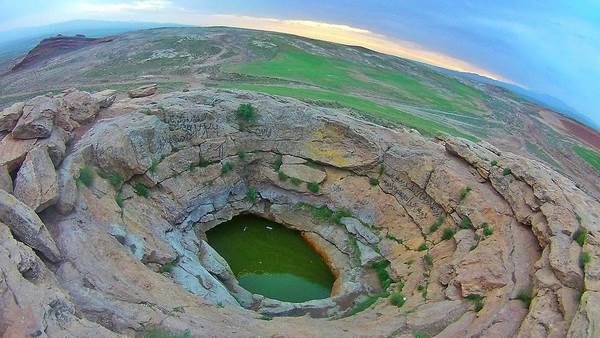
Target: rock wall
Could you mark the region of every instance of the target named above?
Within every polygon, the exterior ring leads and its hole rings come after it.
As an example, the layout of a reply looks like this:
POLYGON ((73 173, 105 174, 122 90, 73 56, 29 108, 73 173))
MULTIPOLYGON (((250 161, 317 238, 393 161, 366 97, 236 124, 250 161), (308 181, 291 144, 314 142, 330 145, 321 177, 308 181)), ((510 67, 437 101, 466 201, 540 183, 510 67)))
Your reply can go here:
MULTIPOLYGON (((429 140, 413 131, 393 130, 358 120, 338 110, 316 107, 294 100, 247 92, 209 89, 141 98, 120 98, 108 109, 106 104, 78 104, 85 99, 43 98, 58 101, 55 109, 31 109, 50 119, 48 138, 20 138, 10 135, 0 141, 0 162, 6 172, 17 173, 13 195, 0 194, 0 222, 6 224, 0 250, 19 250, 23 263, 14 259, 15 254, 0 254, 0 271, 20 282, 18 291, 5 284, 1 300, 7 310, 0 310, 0 323, 16 323, 23 318, 30 319, 27 325, 0 325, 0 333, 87 335, 88 330, 104 330, 105 335, 134 335, 156 325, 175 331, 189 330, 192 335, 227 336, 402 336, 422 332, 427 336, 452 337, 596 337, 599 333, 596 327, 600 271, 600 203, 577 188, 573 182, 540 163, 500 151, 491 145, 452 138, 429 140), (335 295, 328 299, 295 304, 273 301, 240 288, 226 263, 203 240, 205 231, 243 212, 257 213, 300 231, 326 253, 338 276, 335 295), (90 127, 69 149, 47 145, 57 130, 67 133, 88 122, 90 127), (259 111, 255 122, 239 121, 235 113, 240 103, 251 103, 259 111), (21 292, 33 295, 36 313, 9 301, 21 292), (56 199, 38 193, 49 187, 56 181, 56 199), (112 118, 95 121, 102 105, 112 118), (33 271, 44 271, 45 279, 28 280, 33 271), (394 299, 398 295, 405 299, 399 307, 394 299), (59 296, 62 312, 54 310, 59 296), (371 268, 383 261, 383 268, 371 268)), ((1 114, 14 129, 16 105, 1 114)), ((82 93, 70 97, 95 98, 82 93)), ((37 120, 28 116, 23 125, 37 120)))

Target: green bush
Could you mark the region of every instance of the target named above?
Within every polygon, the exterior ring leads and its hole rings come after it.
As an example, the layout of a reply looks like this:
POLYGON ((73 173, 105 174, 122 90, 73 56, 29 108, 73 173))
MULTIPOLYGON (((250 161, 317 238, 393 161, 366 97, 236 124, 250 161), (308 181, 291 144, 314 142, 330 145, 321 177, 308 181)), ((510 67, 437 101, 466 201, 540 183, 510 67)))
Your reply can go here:
POLYGON ((138 195, 143 197, 146 198, 149 196, 150 192, 149 188, 144 184, 142 183, 136 183, 134 187, 134 192, 138 195))
POLYGON ((112 186, 116 189, 120 189, 120 188, 123 183, 123 179, 121 175, 117 174, 112 174, 108 176, 107 175, 107 179, 112 186))
POLYGON ((371 264, 371 268, 373 268, 377 274, 379 280, 384 291, 388 289, 392 282, 392 280, 387 270, 390 264, 390 262, 386 260, 382 260, 382 261, 375 262, 371 264))
POLYGON ((417 249, 419 251, 424 251, 428 249, 428 247, 426 243, 424 241, 422 244, 421 243, 417 249))
POLYGON ((234 164, 233 163, 229 161, 226 161, 222 163, 221 170, 221 174, 226 174, 233 170, 234 166, 234 164))
POLYGON ((279 171, 281 166, 283 163, 282 159, 282 155, 277 155, 273 164, 273 168, 275 171, 279 171))
POLYGON ((512 172, 511 168, 507 168, 509 167, 505 168, 504 167, 502 174, 505 176, 510 175, 512 172))
POLYGON ((124 199, 121 192, 119 191, 115 196, 115 201, 117 205, 121 208, 123 207, 124 203, 124 199))
POLYGON ((426 336, 423 332, 417 331, 416 330, 413 334, 414 338, 426 338, 426 336))
POLYGON ((187 329, 180 333, 178 332, 173 332, 162 328, 156 327, 150 327, 140 334, 139 337, 144 338, 191 338, 191 330, 187 329))
POLYGON ((379 176, 382 176, 385 172, 385 167, 383 163, 381 164, 380 165, 378 170, 379 176))
POLYGON ((244 151, 241 150, 237 152, 237 155, 240 160, 245 161, 248 157, 248 153, 244 151))
POLYGON ((459 197, 461 201, 464 200, 472 189, 468 186, 464 188, 459 192, 459 197))
POLYGON ((573 238, 582 248, 585 243, 587 238, 587 231, 585 228, 581 227, 574 233, 573 238))
POLYGON ((462 229, 470 229, 472 225, 472 223, 469 217, 467 216, 465 216, 461 221, 458 226, 462 229))
POLYGON ((521 290, 517 295, 516 299, 517 299, 523 302, 524 306, 525 305, 528 309, 530 305, 532 299, 531 290, 521 290))
POLYGON ((93 167, 85 166, 79 169, 79 175, 76 181, 83 184, 88 187, 89 187, 93 184, 94 178, 94 171, 93 167))
POLYGON ((584 251, 584 252, 581 253, 580 260, 580 264, 582 268, 585 268, 591 261, 591 256, 589 253, 584 251))
POLYGON ((289 178, 290 177, 281 170, 278 170, 278 176, 279 180, 283 181, 287 181, 289 178))
POLYGON ((315 182, 307 182, 306 186, 308 190, 314 193, 318 193, 320 189, 320 185, 315 182))
POLYGON ((243 103, 245 104, 240 104, 237 110, 236 111, 236 117, 240 123, 242 127, 255 121, 256 121, 258 115, 257 112, 256 108, 254 107, 249 103, 243 103))
POLYGON ((490 163, 491 166, 496 166, 498 165, 498 161, 496 160, 492 160, 490 163))
POLYGON ((302 183, 302 179, 301 181, 300 179, 295 177, 291 177, 291 183, 296 186, 298 186, 302 183))
POLYGON ((442 235, 442 239, 444 240, 448 240, 452 238, 455 234, 456 231, 452 228, 445 228, 442 235))
POLYGON ((378 178, 374 177, 370 177, 369 179, 369 183, 371 186, 375 186, 379 185, 380 182, 378 178))
POLYGON ((478 243, 477 243, 473 245, 469 248, 469 251, 472 251, 476 249, 478 245, 478 243))
POLYGON ((246 194, 246 198, 248 198, 248 200, 254 203, 255 202, 256 202, 259 196, 259 194, 256 188, 252 187, 251 187, 247 190, 246 194))
POLYGON ((483 235, 486 236, 491 236, 493 233, 493 229, 488 223, 484 223, 483 226, 483 235))
POLYGON ((159 164, 160 164, 161 160, 157 159, 154 159, 151 164, 151 165, 148 170, 152 173, 155 173, 159 164))
POLYGON ((473 294, 471 294, 464 297, 468 300, 472 301, 474 304, 474 308, 476 312, 479 312, 483 307, 484 306, 483 297, 479 295, 473 294))
POLYGON ((440 226, 444 223, 445 219, 446 218, 442 215, 440 215, 433 224, 430 225, 429 233, 432 233, 438 230, 440 226))
POLYGON ((406 298, 403 293, 399 292, 397 293, 395 293, 390 296, 390 303, 398 307, 402 307, 406 302, 406 298))
POLYGON ((432 266, 433 264, 433 256, 431 254, 427 253, 424 257, 424 262, 427 264, 425 265, 432 266))

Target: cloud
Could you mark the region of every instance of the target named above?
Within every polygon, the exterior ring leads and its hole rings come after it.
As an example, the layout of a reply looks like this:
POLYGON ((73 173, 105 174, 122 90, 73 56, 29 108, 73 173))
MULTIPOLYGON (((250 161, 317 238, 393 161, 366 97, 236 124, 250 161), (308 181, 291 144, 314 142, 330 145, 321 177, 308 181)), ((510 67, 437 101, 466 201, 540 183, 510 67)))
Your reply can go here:
POLYGON ((515 83, 511 80, 470 63, 426 48, 415 43, 391 38, 385 35, 352 26, 305 20, 289 20, 273 18, 223 14, 219 15, 207 15, 202 18, 202 23, 210 25, 221 25, 244 28, 249 28, 287 33, 312 38, 350 45, 359 45, 377 51, 434 65, 454 70, 475 73, 495 79, 515 83))
POLYGON ((101 13, 112 12, 112 13, 132 10, 137 11, 157 10, 166 8, 171 6, 173 2, 166 0, 138 0, 138 1, 119 3, 106 3, 90 2, 86 2, 79 4, 79 11, 84 12, 97 13, 101 13))

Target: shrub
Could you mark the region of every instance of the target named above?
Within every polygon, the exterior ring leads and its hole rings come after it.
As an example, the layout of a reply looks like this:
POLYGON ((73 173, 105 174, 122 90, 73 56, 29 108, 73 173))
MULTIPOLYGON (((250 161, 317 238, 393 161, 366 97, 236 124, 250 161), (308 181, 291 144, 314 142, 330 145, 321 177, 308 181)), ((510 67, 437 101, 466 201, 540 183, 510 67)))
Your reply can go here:
POLYGON ((369 179, 369 183, 371 186, 375 186, 379 185, 379 179, 375 177, 370 177, 369 179))
POLYGON ((152 173, 155 173, 159 164, 160 164, 160 160, 158 159, 154 159, 151 164, 151 165, 148 170, 152 173))
POLYGON ((511 168, 507 168, 509 167, 505 168, 504 167, 502 174, 505 176, 510 175, 512 172, 511 168))
POLYGON ((432 233, 436 231, 444 223, 445 217, 442 215, 438 217, 434 223, 430 225, 430 231, 428 232, 432 233))
POLYGON ((469 248, 469 251, 472 251, 476 249, 478 245, 478 243, 477 243, 473 245, 469 248))
POLYGON ((395 293, 390 296, 390 303, 398 307, 402 307, 406 302, 406 298, 403 293, 399 292, 397 293, 395 293))
POLYGON ((247 190, 246 195, 246 196, 252 203, 256 202, 259 196, 259 194, 255 187, 251 187, 247 190))
POLYGON ((248 153, 242 150, 241 150, 237 152, 237 155, 240 160, 245 161, 248 157, 248 153))
POLYGON ((260 315, 262 316, 258 318, 261 320, 269 321, 272 320, 272 317, 264 314, 262 315, 260 315))
POLYGON ((282 159, 282 155, 277 155, 275 160, 273 164, 273 167, 275 171, 279 171, 280 168, 283 163, 282 159))
POLYGON ((532 299, 531 290, 521 290, 517 295, 516 299, 517 299, 523 302, 524 306, 525 305, 528 309, 530 305, 532 299))
POLYGON ((158 327, 151 327, 144 330, 138 337, 145 338, 191 338, 191 332, 188 328, 182 332, 175 332, 171 331, 158 327))
POLYGON ((492 160, 490 163, 491 166, 496 166, 498 165, 498 161, 496 160, 492 160))
POLYGON ((483 297, 479 295, 473 294, 471 294, 464 297, 468 300, 472 301, 474 304, 474 308, 476 312, 479 312, 483 307, 484 306, 483 297))
POLYGON ((112 174, 108 176, 107 175, 107 179, 112 186, 116 189, 119 189, 121 186, 123 182, 123 179, 121 175, 117 174, 112 174))
POLYGON ((298 186, 302 183, 302 179, 301 181, 300 179, 295 177, 291 177, 291 183, 296 186, 298 186))
POLYGON ((491 236, 493 234, 493 230, 491 226, 488 223, 484 223, 483 226, 483 235, 486 236, 491 236))
POLYGON ((390 262, 386 260, 380 260, 382 261, 375 262, 371 264, 371 266, 375 271, 377 274, 379 280, 383 289, 383 290, 387 290, 390 285, 391 285, 392 281, 392 280, 387 270, 387 269, 390 264, 390 262))
POLYGON ((255 107, 254 107, 249 103, 243 103, 245 104, 240 104, 237 110, 236 111, 236 117, 239 121, 242 126, 244 126, 247 124, 254 122, 257 118, 257 111, 255 107))
POLYGON ((580 258, 580 264, 582 268, 586 268, 584 267, 591 262, 591 255, 587 252, 582 252, 580 258))
POLYGON ((379 176, 380 176, 384 174, 385 172, 385 167, 383 163, 381 164, 380 165, 378 170, 379 176))
POLYGON ((462 229, 470 229, 472 225, 472 223, 469 217, 467 216, 465 216, 461 221, 458 226, 462 229))
POLYGON ((587 236, 587 231, 585 228, 581 227, 574 233, 573 238, 580 246, 583 246, 585 244, 587 236))
POLYGON ((307 182, 306 186, 308 190, 314 193, 318 193, 320 189, 320 185, 315 182, 307 182))
POLYGON ((86 186, 89 187, 93 184, 94 178, 94 172, 93 168, 88 166, 85 166, 79 169, 79 175, 76 182, 80 182, 86 186))
POLYGON ((432 266, 433 264, 433 256, 431 254, 427 253, 424 257, 424 262, 427 264, 425 265, 432 266))
POLYGON ((424 241, 422 244, 421 243, 417 249, 419 251, 424 251, 428 249, 428 247, 426 243, 424 241))
POLYGON ((179 261, 179 257, 178 257, 172 261, 166 263, 161 266, 159 270, 160 273, 165 273, 163 272, 171 273, 179 261))
POLYGON ((284 181, 288 180, 289 178, 290 177, 281 170, 278 170, 278 176, 279 180, 284 181))
POLYGON ((229 161, 226 161, 222 163, 221 170, 221 174, 226 174, 233 170, 234 166, 234 164, 233 163, 229 161))
POLYGON ((121 192, 119 191, 115 196, 115 201, 117 205, 121 208, 123 207, 124 203, 124 199, 121 192))
POLYGON ((447 240, 451 239, 454 235, 456 231, 452 228, 445 228, 443 232, 442 237, 443 240, 447 240))
POLYGON ((375 303, 376 303, 379 298, 385 297, 389 296, 387 292, 382 292, 369 297, 365 300, 357 304, 346 316, 351 316, 361 312, 367 309, 373 305, 375 303))
POLYGON ((340 225, 341 223, 341 218, 348 217, 352 217, 352 213, 350 211, 342 209, 342 210, 335 211, 331 217, 331 221, 336 224, 340 225))
POLYGON ((417 331, 416 330, 413 334, 414 338, 426 338, 426 336, 423 332, 417 331))
POLYGON ((134 187, 134 192, 138 195, 143 197, 146 198, 149 196, 150 191, 149 189, 145 184, 141 183, 136 183, 134 187))
POLYGON ((459 192, 459 197, 461 201, 464 200, 472 189, 468 186, 464 188, 459 192))

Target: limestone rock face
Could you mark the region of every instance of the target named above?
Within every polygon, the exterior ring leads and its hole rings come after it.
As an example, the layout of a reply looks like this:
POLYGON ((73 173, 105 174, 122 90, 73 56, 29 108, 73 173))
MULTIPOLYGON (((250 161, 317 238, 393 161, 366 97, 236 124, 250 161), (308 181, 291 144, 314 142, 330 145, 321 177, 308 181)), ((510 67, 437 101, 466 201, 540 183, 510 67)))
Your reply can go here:
POLYGON ((58 185, 56 171, 49 155, 45 148, 39 147, 30 151, 18 172, 15 182, 14 195, 21 201, 38 213, 57 202, 58 196, 58 185))
POLYGON ((15 235, 17 239, 39 251, 49 260, 57 263, 60 258, 60 253, 54 241, 45 226, 35 212, 26 205, 4 191, 0 189, 0 221, 7 225, 15 235))
POLYGON ((49 137, 52 131, 54 124, 54 116, 58 110, 58 106, 56 100, 52 98, 44 96, 39 96, 27 101, 24 105, 22 115, 18 121, 12 132, 13 137, 17 139, 28 139, 49 137))
POLYGON ((131 98, 140 98, 153 95, 156 93, 158 86, 157 84, 148 84, 150 85, 145 85, 129 91, 127 95, 131 98))
POLYGON ((283 164, 280 168, 280 170, 290 177, 298 178, 305 182, 311 182, 320 183, 326 179, 326 173, 322 171, 303 164, 283 164))
POLYGON ((9 107, 5 108, 4 110, 0 111, 0 131, 11 131, 16 125, 23 112, 24 103, 20 102, 14 104, 9 107))

